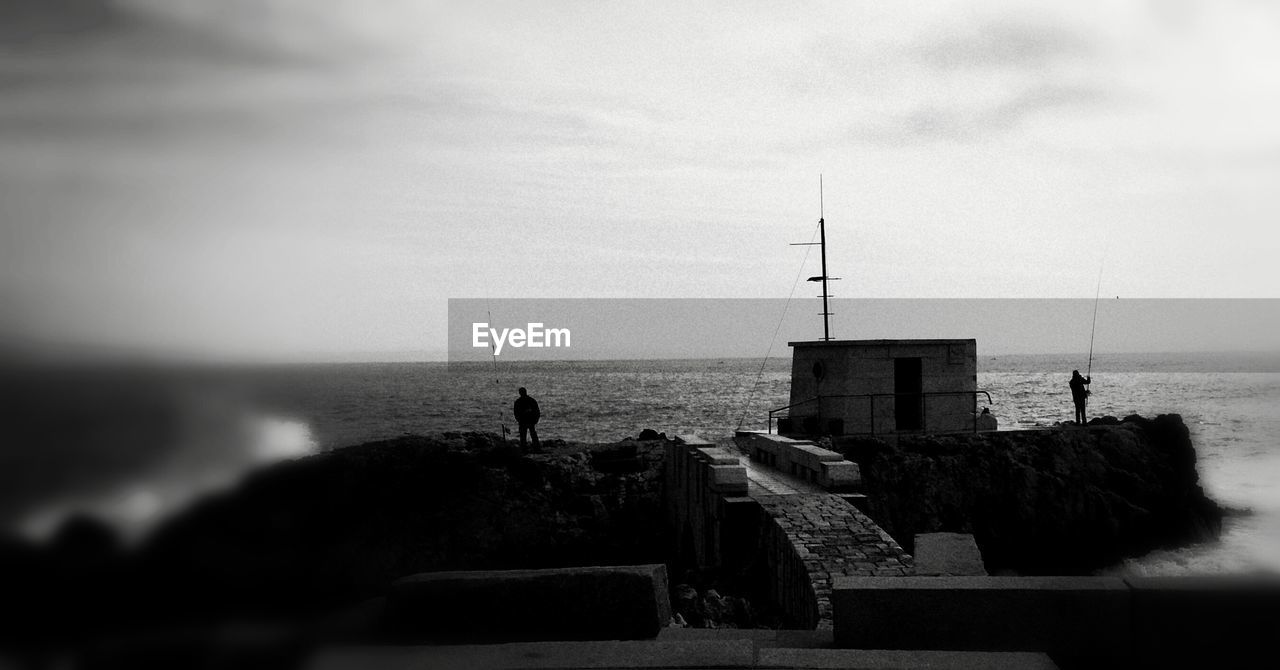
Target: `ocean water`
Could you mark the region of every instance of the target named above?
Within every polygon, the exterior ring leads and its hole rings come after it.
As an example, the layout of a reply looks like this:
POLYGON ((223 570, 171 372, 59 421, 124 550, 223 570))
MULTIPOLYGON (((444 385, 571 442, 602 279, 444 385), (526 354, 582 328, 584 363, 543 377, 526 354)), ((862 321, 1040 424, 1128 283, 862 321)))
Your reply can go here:
MULTIPOLYGON (((128 538, 139 538, 149 527, 203 494, 223 488, 264 463, 403 434, 514 429, 509 407, 523 385, 542 405, 541 438, 609 442, 650 428, 667 434, 696 433, 711 439, 728 438, 736 428, 764 429, 769 409, 788 403, 790 358, 757 359, 448 364, 442 363, 337 364, 226 368, 170 368, 24 371, 8 375, 6 388, 24 391, 2 402, 14 442, 0 451, 0 522, 30 537, 46 537, 71 513, 86 513, 109 521, 128 538)), ((1203 485, 1222 504, 1252 513, 1229 517, 1221 542, 1151 554, 1114 568, 1120 573, 1175 574, 1280 569, 1280 356, 1116 354, 1094 357, 1090 416, 1180 413, 1191 428, 1203 485)), ((1049 426, 1073 417, 1067 381, 1073 368, 1084 368, 1083 356, 982 356, 977 384, 992 394, 991 409, 1004 429, 1049 426)))

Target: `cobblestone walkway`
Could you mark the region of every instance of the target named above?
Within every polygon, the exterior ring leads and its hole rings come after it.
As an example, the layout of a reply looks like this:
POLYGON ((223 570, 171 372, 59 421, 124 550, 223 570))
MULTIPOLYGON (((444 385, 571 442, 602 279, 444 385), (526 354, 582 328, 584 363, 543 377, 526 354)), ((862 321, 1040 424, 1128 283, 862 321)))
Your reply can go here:
POLYGON ((912 559, 892 538, 868 517, 839 496, 825 493, 797 493, 780 494, 752 494, 791 542, 808 572, 818 604, 819 629, 830 628, 832 619, 830 599, 833 577, 846 575, 869 576, 900 576, 913 574, 912 559))

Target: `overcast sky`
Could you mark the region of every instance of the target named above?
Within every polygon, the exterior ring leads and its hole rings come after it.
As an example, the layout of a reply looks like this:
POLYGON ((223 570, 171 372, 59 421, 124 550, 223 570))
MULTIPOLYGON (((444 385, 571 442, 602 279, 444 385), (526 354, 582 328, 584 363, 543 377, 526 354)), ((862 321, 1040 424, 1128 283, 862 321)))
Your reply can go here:
POLYGON ((408 0, 77 0, 0 0, 0 337, 220 356, 339 356, 444 351, 448 298, 787 297, 798 274, 818 274, 816 252, 800 267, 819 214, 818 175, 823 177, 833 291, 840 297, 1093 297, 1099 278, 1108 297, 1280 297, 1275 272, 1280 233, 1280 7, 1265 1, 946 2, 816 3, 413 2, 408 0))

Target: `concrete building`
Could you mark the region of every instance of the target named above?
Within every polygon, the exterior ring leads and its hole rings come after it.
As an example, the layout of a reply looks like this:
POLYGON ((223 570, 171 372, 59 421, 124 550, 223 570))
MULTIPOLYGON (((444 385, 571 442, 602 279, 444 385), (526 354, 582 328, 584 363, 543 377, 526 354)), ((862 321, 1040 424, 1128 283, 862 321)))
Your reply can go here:
POLYGON ((789 407, 775 411, 780 434, 888 434, 906 432, 974 431, 979 394, 976 382, 976 341, 972 339, 897 339, 893 340, 843 340, 791 342, 793 361, 789 407))

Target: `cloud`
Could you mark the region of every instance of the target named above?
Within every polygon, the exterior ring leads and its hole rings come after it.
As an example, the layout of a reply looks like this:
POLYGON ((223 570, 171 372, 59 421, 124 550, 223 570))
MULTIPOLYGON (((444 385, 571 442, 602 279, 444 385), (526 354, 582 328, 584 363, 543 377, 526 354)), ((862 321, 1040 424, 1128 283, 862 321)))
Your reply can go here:
MULTIPOLYGON (((432 301, 493 290, 532 295, 768 295, 795 274, 784 244, 808 235, 818 172, 826 174, 829 219, 868 221, 856 234, 852 267, 875 268, 845 285, 860 295, 983 294, 994 284, 956 281, 948 277, 995 277, 1001 295, 1059 291, 1060 231, 1090 226, 1133 248, 1151 243, 1146 220, 1177 218, 1188 233, 1240 197, 1260 220, 1278 206, 1252 185, 1271 183, 1279 115, 1274 11, 1234 2, 1200 3, 1170 16, 1139 1, 1056 4, 1015 2, 805 3, 803 11, 775 4, 443 3, 409 0, 68 0, 20 3, 23 37, 0 48, 0 300, 25 309, 41 332, 116 330, 122 339, 160 333, 195 343, 215 324, 276 322, 273 312, 304 314, 315 347, 368 337, 375 322, 398 347, 424 335, 432 301), (1247 150, 1252 159, 1231 162, 1241 177, 1217 192, 1205 159, 1247 150), (688 254, 710 259, 727 272, 707 278, 688 254), (97 322, 90 307, 120 305, 119 317, 97 322), (1027 220, 1045 221, 1043 233, 1024 234, 1027 220)), ((1138 285, 1175 293, 1195 280, 1152 260, 1131 273, 1138 285)), ((1144 251, 1141 258, 1186 257, 1201 250, 1165 236, 1168 254, 1144 251)))
POLYGON ((942 71, 973 68, 994 69, 1006 68, 1042 70, 1064 60, 1086 60, 1096 57, 1097 39, 1070 25, 1055 20, 1051 17, 1028 17, 1021 20, 1008 16, 995 16, 985 21, 950 24, 946 31, 906 47, 907 56, 942 71))
POLYGON ((1061 85, 1048 82, 1013 93, 1002 99, 980 101, 968 104, 959 101, 931 100, 922 101, 912 109, 878 123, 861 124, 850 131, 849 137, 856 141, 885 146, 899 146, 925 142, 948 141, 969 143, 978 142, 1016 131, 1025 123, 1040 115, 1067 114, 1096 113, 1118 104, 1116 92, 1097 87, 1061 85))
POLYGON ((122 17, 109 0, 3 0, 0 4, 0 45, 10 46, 25 43, 45 36, 75 34, 98 29, 122 17))
POLYGON ((1110 70, 1116 66, 1105 34, 1090 31, 1087 20, 1038 7, 1011 9, 980 4, 936 10, 905 22, 840 37, 824 36, 810 52, 825 54, 818 60, 831 71, 824 76, 828 86, 849 90, 849 104, 843 131, 832 134, 881 146, 907 145, 945 140, 971 142, 1005 135, 1020 129, 1027 118, 1055 114, 1086 115, 1129 100, 1110 70))

